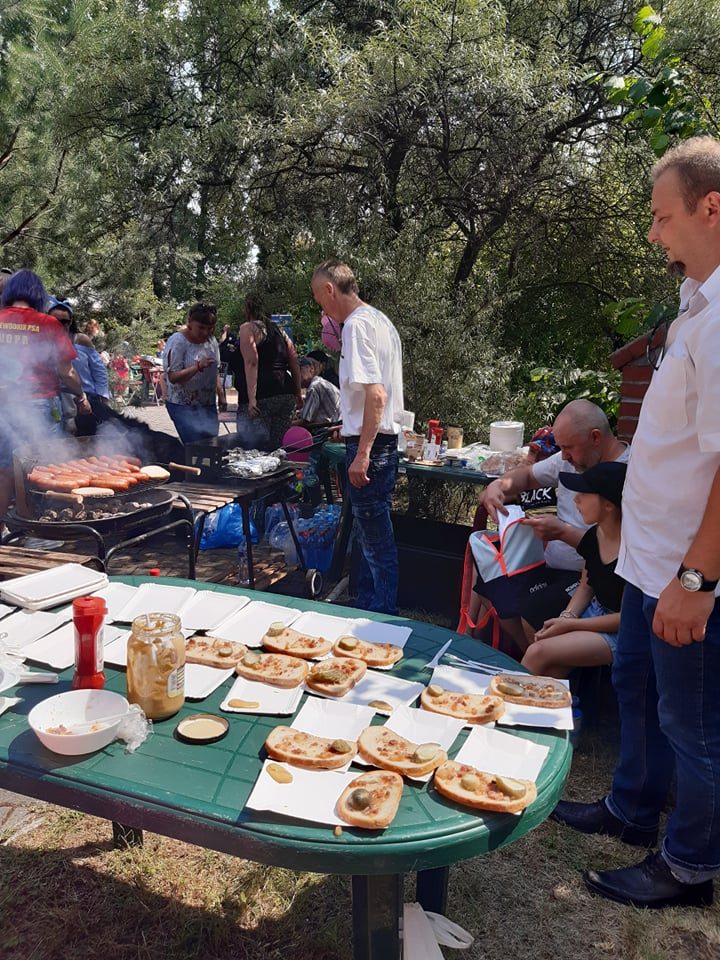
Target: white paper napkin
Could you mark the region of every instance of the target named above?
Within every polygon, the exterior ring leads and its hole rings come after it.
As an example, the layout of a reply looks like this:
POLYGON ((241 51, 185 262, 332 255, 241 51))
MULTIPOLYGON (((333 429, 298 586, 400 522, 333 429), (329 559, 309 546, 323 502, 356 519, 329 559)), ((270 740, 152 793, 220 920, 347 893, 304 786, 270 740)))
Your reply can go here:
POLYGON ((333 643, 342 636, 349 634, 352 621, 349 619, 332 616, 312 611, 302 612, 293 623, 293 629, 312 637, 321 637, 333 643))
MULTIPOLYGON (((384 724, 390 730, 415 744, 438 743, 444 751, 449 751, 463 727, 463 721, 450 717, 404 706, 399 706, 384 724)), ((430 781, 433 772, 422 776, 414 776, 409 779, 425 782, 430 781)), ((373 766, 360 758, 353 761, 363 766, 373 766)))
POLYGON ((295 688, 286 688, 274 687, 267 684, 238 677, 220 706, 222 710, 229 712, 263 714, 278 716, 293 715, 302 697, 303 689, 301 685, 295 688), (229 702, 234 699, 259 703, 257 707, 247 707, 239 708, 230 706, 229 702))
POLYGON ((485 726, 475 726, 455 757, 457 762, 467 764, 487 773, 536 781, 549 751, 548 747, 537 744, 522 737, 516 737, 485 726))
MULTIPOLYGON (((424 683, 410 681, 369 670, 358 684, 342 697, 330 697, 306 686, 307 692, 315 696, 326 698, 335 702, 350 703, 366 706, 373 700, 384 701, 391 705, 393 710, 402 705, 409 705, 418 697, 424 688, 424 683)), ((392 711, 373 708, 378 713, 389 715, 392 711)))
POLYGON ((215 636, 224 639, 240 642, 250 647, 259 647, 263 636, 272 622, 281 622, 287 627, 301 614, 298 609, 284 607, 259 601, 251 601, 244 608, 221 623, 213 632, 215 636))
POLYGON ((223 622, 245 607, 251 601, 248 597, 238 594, 203 591, 197 591, 195 595, 183 609, 182 614, 182 627, 194 630, 202 630, 211 632, 223 622))
POLYGON ((246 804, 250 809, 277 813, 295 819, 333 826, 337 825, 346 826, 335 812, 337 802, 343 791, 358 774, 346 772, 307 770, 280 763, 292 776, 292 782, 285 784, 277 783, 267 772, 268 765, 278 761, 266 760, 246 804))

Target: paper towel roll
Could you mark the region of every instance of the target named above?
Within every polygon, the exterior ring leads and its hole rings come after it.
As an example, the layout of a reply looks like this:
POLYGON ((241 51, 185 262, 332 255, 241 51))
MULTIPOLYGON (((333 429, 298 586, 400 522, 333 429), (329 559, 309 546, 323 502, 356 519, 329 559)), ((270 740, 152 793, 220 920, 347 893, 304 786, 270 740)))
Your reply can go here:
POLYGON ((490 424, 490 447, 492 451, 510 452, 521 446, 523 442, 524 428, 524 423, 515 421, 497 421, 490 424))

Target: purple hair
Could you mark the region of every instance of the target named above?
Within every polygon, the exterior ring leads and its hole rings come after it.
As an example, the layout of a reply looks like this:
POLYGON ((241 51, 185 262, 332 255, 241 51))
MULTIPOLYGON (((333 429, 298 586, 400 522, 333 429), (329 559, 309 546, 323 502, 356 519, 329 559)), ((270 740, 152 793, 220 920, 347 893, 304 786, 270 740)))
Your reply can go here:
POLYGON ((27 269, 21 269, 10 276, 2 289, 1 305, 5 307, 17 301, 23 301, 38 312, 43 312, 47 299, 47 295, 42 281, 38 275, 27 269))

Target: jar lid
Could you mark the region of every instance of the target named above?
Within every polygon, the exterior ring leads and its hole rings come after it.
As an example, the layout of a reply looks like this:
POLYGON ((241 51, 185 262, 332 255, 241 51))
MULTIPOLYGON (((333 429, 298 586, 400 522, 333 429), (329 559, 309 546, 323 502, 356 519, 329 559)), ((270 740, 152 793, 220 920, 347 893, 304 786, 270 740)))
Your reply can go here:
POLYGON ((211 714, 193 714, 182 719, 175 728, 175 735, 184 742, 195 744, 206 744, 218 741, 228 734, 229 726, 228 719, 211 714))

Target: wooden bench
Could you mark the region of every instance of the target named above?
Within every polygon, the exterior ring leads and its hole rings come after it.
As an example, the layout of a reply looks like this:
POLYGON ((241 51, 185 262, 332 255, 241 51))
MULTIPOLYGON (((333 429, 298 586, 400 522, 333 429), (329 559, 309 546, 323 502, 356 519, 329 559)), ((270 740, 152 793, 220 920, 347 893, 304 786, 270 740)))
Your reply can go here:
POLYGON ((64 552, 54 552, 25 548, 13 545, 0 546, 0 581, 52 568, 65 563, 92 564, 99 565, 99 569, 104 568, 96 556, 64 552))

